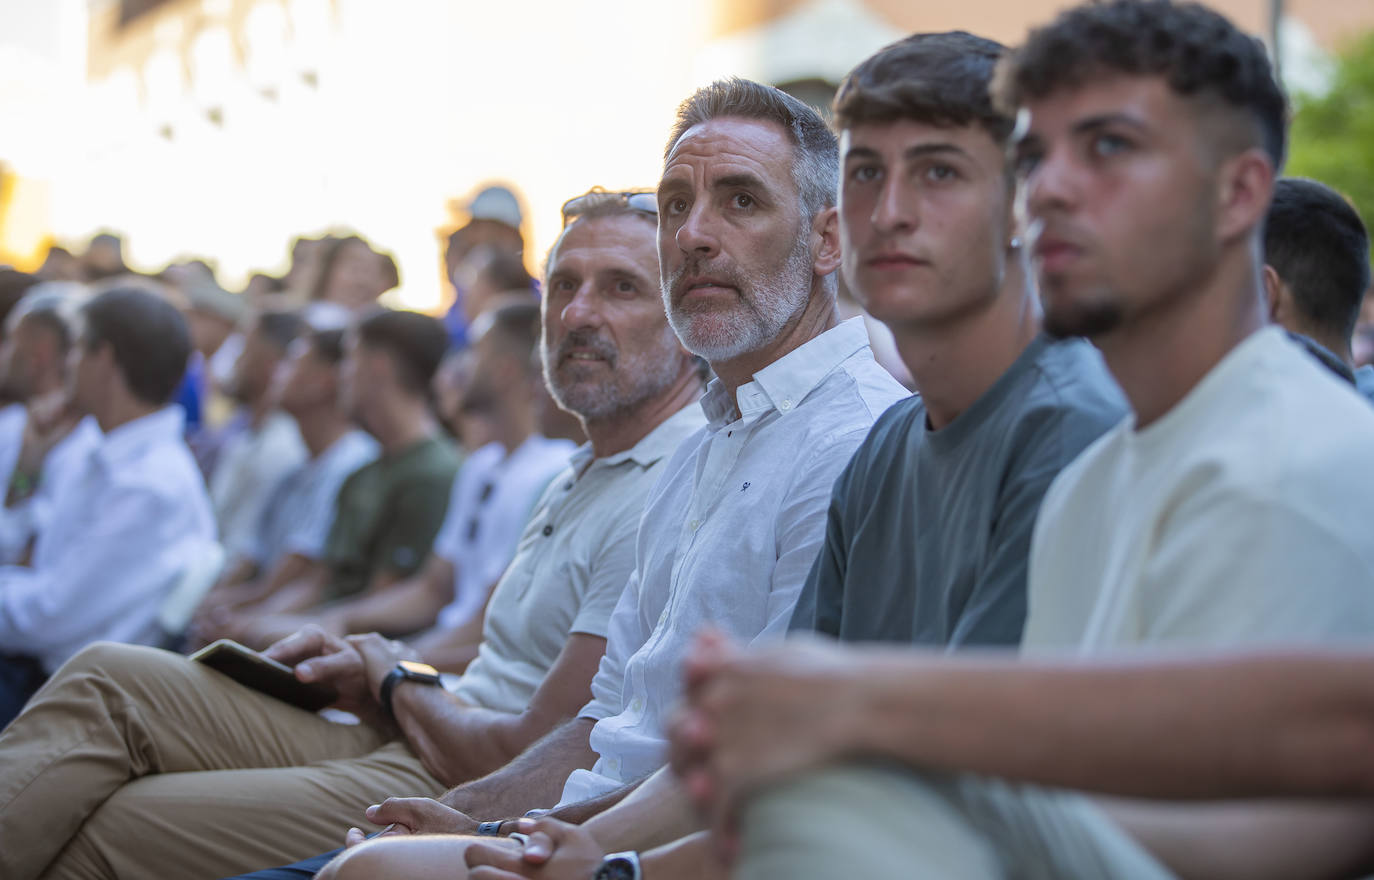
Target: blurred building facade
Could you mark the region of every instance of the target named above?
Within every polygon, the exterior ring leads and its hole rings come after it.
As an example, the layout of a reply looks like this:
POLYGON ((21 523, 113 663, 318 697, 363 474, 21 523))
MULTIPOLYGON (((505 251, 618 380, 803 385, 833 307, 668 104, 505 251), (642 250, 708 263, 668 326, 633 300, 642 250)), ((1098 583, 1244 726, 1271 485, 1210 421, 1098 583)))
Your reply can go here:
MULTIPOLYGON (((619 189, 653 185, 675 104, 696 86, 728 73, 771 82, 822 105, 844 72, 869 53, 908 32, 962 27, 1011 43, 1064 4, 1058 0, 963 0, 959 5, 888 0, 592 0, 503 0, 45 0, 0 11, 0 203, 0 263, 34 266, 49 241, 78 243, 104 227, 124 232, 131 264, 149 269, 186 253, 212 256, 231 285, 253 270, 281 271, 291 235, 354 228, 396 254, 404 277, 397 301, 428 310, 444 298, 437 231, 460 221, 461 198, 487 179, 511 180, 524 195, 533 262, 558 232, 558 204, 595 184, 619 189)), ((1284 0, 1280 42, 1287 77, 1306 89, 1320 83, 1322 56, 1348 35, 1374 27, 1374 0, 1284 0)), ((1212 0, 1214 5, 1255 34, 1269 34, 1274 0, 1212 0)))

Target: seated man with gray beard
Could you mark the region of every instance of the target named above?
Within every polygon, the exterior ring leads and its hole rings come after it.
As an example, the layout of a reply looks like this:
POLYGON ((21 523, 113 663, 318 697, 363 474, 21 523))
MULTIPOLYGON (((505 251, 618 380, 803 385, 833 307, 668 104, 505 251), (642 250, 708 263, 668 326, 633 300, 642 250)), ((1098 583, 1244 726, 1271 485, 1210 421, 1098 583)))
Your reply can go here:
MULTIPOLYGON (((680 693, 683 658, 694 630, 710 623, 751 644, 782 636, 824 535, 826 510, 833 483, 878 416, 907 392, 874 361, 861 319, 840 323, 834 308, 840 252, 835 201, 838 161, 836 138, 815 111, 775 88, 732 79, 703 88, 680 106, 657 192, 659 249, 664 297, 671 323, 688 349, 708 359, 717 375, 702 402, 709 424, 680 447, 649 496, 637 539, 636 568, 611 619, 606 653, 592 686, 593 698, 575 719, 493 775, 448 792, 441 801, 397 798, 369 811, 372 822, 411 832, 359 843, 325 869, 321 878, 461 877, 462 851, 474 838, 431 833, 492 834, 515 828, 509 818, 561 802, 555 815, 577 822, 613 804, 667 761, 666 723, 680 693)), ((262 877, 309 876, 312 863, 262 877)))
POLYGON ((634 538, 644 498, 673 450, 700 425, 701 368, 668 327, 659 292, 653 205, 595 192, 567 204, 564 229, 550 254, 541 351, 549 384, 559 404, 580 416, 590 440, 544 494, 521 538, 517 555, 491 597, 480 653, 452 693, 394 673, 407 649, 374 635, 336 639, 309 628, 274 646, 269 655, 295 666, 299 679, 332 683, 342 694, 338 705, 364 719, 360 725, 338 724, 290 706, 171 653, 110 645, 93 646, 72 660, 0 739, 0 875, 10 880, 39 877, 217 877, 302 858, 335 845, 349 823, 361 823, 363 807, 397 791, 433 793, 496 769, 580 709, 605 646, 608 619, 634 564, 634 538))

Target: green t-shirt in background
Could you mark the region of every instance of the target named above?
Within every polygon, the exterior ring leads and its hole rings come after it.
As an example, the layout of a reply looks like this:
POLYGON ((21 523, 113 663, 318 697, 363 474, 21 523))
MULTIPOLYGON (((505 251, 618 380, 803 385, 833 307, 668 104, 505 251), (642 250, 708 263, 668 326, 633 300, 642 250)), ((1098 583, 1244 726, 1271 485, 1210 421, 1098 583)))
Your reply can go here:
POLYGON ((451 442, 432 436, 395 455, 382 457, 353 473, 340 489, 335 520, 325 545, 324 560, 334 571, 323 601, 328 602, 359 594, 379 575, 407 576, 418 570, 427 558, 447 510, 451 487, 462 459, 451 442))

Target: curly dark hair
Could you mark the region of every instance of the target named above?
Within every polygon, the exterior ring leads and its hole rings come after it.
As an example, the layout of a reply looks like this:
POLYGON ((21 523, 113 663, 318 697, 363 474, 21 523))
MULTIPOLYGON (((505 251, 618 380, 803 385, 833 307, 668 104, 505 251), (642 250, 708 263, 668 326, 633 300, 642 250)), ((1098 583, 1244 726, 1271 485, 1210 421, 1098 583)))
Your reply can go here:
POLYGON ((992 84, 994 105, 1011 116, 1025 101, 1043 98, 1066 87, 1075 87, 1102 73, 1163 76, 1173 91, 1182 96, 1210 96, 1250 115, 1258 128, 1259 142, 1278 169, 1285 158, 1288 105, 1261 41, 1243 32, 1222 15, 1197 3, 1175 3, 1168 0, 1112 0, 1083 4, 1061 13, 1052 23, 1032 31, 1025 44, 1006 57, 1000 66, 992 84))
POLYGON ((988 89, 998 62, 1007 52, 1005 45, 961 31, 914 34, 888 46, 863 61, 850 72, 839 86, 832 106, 837 129, 871 123, 883 124, 905 119, 938 126, 981 125, 998 144, 1004 144, 1012 132, 1014 117, 994 107, 988 89))

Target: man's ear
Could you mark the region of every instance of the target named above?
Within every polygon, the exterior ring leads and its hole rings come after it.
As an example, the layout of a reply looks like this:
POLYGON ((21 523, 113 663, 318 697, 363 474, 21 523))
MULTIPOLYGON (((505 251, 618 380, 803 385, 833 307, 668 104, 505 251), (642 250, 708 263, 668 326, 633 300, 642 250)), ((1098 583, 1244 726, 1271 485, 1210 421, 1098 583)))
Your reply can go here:
POLYGON ((1268 317, 1272 323, 1282 324, 1281 314, 1286 310, 1287 300, 1285 285, 1274 268, 1266 263, 1262 270, 1262 277, 1268 317))
POLYGON ((1270 205, 1275 179, 1275 170, 1269 157, 1259 148, 1250 148, 1222 162, 1218 177, 1217 236, 1219 241, 1224 243, 1249 234, 1254 230, 1261 228, 1270 205))
POLYGON ((813 271, 818 276, 829 275, 839 268, 841 261, 841 254, 837 208, 832 207, 821 210, 813 219, 811 234, 811 248, 813 259, 813 271))

